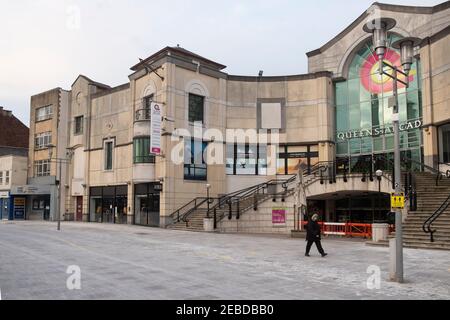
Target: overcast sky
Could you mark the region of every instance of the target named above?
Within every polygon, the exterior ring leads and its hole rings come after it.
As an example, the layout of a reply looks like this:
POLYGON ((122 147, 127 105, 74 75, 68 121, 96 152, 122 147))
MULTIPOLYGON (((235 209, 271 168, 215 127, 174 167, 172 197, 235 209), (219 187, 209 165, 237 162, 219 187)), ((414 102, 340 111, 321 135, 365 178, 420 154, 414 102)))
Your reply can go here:
MULTIPOLYGON (((57 87, 68 89, 79 74, 84 74, 94 80, 114 86, 127 82, 131 66, 138 62, 138 57, 144 58, 164 47, 178 45, 227 66, 225 71, 232 74, 257 75, 259 70, 264 70, 264 75, 302 74, 307 72, 307 59, 305 53, 318 48, 339 33, 368 8, 375 1, 369 0, 291 0, 217 1, 207 0, 203 1, 93 0, 0 0, 0 105, 11 110, 21 120, 29 126, 29 103, 31 95, 57 87)), ((388 0, 387 2, 397 4, 430 6, 443 2, 443 0, 388 0)))

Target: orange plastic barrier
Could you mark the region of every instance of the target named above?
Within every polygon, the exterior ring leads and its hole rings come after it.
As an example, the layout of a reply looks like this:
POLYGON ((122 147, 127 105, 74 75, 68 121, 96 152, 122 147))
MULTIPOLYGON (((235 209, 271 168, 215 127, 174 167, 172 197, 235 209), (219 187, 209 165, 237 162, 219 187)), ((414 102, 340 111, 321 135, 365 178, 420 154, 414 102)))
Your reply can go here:
MULTIPOLYGON (((372 237, 372 224, 356 223, 345 223, 323 222, 318 222, 321 227, 322 234, 327 235, 338 235, 354 237, 363 237, 368 238, 372 237)), ((308 223, 306 221, 302 221, 302 227, 308 223)))

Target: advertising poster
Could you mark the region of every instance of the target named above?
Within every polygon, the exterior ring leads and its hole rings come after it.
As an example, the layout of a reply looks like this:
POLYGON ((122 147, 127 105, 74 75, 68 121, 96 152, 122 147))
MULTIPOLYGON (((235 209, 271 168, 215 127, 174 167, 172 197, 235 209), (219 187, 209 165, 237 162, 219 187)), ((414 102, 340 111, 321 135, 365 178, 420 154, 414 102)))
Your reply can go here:
POLYGON ((285 224, 286 222, 286 208, 272 208, 272 223, 275 224, 285 224))

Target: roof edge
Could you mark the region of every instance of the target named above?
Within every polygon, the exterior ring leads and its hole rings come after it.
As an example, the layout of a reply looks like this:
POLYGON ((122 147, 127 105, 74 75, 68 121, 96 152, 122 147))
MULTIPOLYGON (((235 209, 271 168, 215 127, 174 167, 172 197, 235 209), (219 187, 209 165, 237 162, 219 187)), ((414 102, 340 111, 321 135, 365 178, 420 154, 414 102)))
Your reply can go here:
MULTIPOLYGON (((450 8, 450 1, 447 1, 431 7, 420 6, 416 6, 398 5, 374 2, 369 8, 373 6, 377 6, 381 9, 387 11, 397 12, 412 13, 418 13, 429 14, 434 13, 445 10, 450 8)), ((341 32, 322 46, 320 48, 307 52, 306 54, 308 58, 312 57, 321 53, 330 47, 344 37, 348 33, 365 18, 368 14, 366 10, 355 20, 341 32)))

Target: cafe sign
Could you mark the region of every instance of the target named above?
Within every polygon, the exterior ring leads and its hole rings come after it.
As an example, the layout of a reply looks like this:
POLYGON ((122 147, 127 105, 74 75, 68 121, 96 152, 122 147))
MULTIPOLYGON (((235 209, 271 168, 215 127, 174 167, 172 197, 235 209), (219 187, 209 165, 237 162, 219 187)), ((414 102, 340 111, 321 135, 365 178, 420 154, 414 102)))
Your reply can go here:
MULTIPOLYGON (((378 127, 369 129, 351 130, 343 132, 337 132, 337 140, 346 140, 356 138, 360 138, 390 134, 394 132, 392 125, 388 127, 378 127)), ((403 123, 399 125, 399 131, 406 131, 414 129, 421 128, 422 126, 422 120, 418 119, 403 123)))

